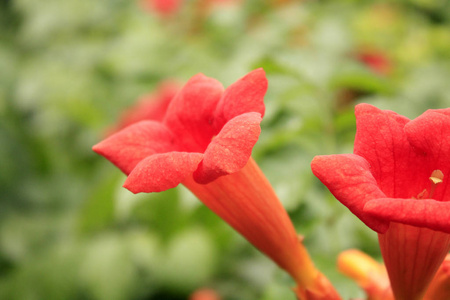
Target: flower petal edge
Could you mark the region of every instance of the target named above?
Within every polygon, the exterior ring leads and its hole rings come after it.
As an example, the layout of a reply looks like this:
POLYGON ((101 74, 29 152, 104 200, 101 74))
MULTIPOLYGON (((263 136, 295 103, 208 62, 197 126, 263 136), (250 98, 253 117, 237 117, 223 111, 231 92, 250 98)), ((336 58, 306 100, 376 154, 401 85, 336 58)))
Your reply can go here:
POLYGON ((450 233, 450 202, 443 202, 432 199, 411 199, 389 198, 379 198, 367 202, 364 207, 364 211, 371 216, 387 222, 395 222, 420 227, 425 227, 434 230, 450 233))
POLYGON ((140 161, 150 155, 175 150, 176 146, 174 137, 171 131, 161 123, 153 121, 142 121, 138 123, 133 124, 114 134, 92 147, 93 151, 105 157, 115 165, 123 172, 128 175, 140 161))
POLYGON ((266 77, 265 72, 262 68, 259 68, 250 72, 229 86, 224 92, 219 102, 218 102, 215 114, 214 126, 219 129, 228 121, 235 117, 244 113, 253 112, 257 112, 264 116, 265 110, 264 97, 268 87, 268 81, 266 77))
POLYGON ((148 157, 139 163, 128 176, 123 186, 134 193, 138 193, 143 192, 147 193, 164 191, 168 189, 176 187, 179 184, 187 177, 191 175, 198 167, 199 162, 203 159, 203 154, 199 153, 177 152, 167 152, 169 153, 156 154, 148 157))
POLYGON ((251 112, 240 115, 227 122, 219 133, 211 142, 205 151, 203 160, 194 174, 194 178, 197 183, 205 184, 210 182, 221 176, 236 172, 243 168, 247 163, 251 155, 252 150, 259 137, 261 130, 259 125, 262 120, 260 113, 251 112))
POLYGON ((364 223, 372 229, 380 233, 386 232, 390 224, 380 220, 365 213, 364 206, 369 200, 385 197, 384 193, 380 190, 375 179, 371 174, 369 164, 363 157, 353 154, 340 154, 338 155, 315 156, 311 164, 311 169, 314 174, 330 191, 333 195, 364 223))

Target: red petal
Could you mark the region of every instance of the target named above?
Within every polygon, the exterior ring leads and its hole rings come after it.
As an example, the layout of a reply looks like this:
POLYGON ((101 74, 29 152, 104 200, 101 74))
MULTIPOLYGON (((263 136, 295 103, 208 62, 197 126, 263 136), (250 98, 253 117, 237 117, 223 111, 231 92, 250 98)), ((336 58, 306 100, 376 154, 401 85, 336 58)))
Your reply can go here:
POLYGON ((367 202, 364 208, 365 212, 372 216, 387 222, 396 222, 419 227, 425 227, 434 230, 450 233, 450 202, 443 202, 430 199, 410 199, 388 198, 379 198, 367 202))
POLYGON ((409 123, 405 128, 408 139, 413 146, 425 153, 429 160, 429 164, 427 170, 430 175, 433 170, 438 169, 442 171, 445 177, 443 183, 437 187, 435 196, 432 198, 441 199, 445 201, 450 201, 450 191, 449 187, 450 169, 450 109, 443 110, 429 110, 409 123))
POLYGON ((202 74, 198 74, 190 79, 178 94, 174 98, 170 104, 165 117, 164 122, 172 131, 183 146, 185 150, 196 152, 203 152, 206 148, 215 132, 212 125, 214 117, 213 113, 219 100, 223 92, 223 86, 217 80, 207 77, 202 74))
POLYGON ((217 109, 215 113, 215 127, 219 129, 228 121, 241 114, 249 112, 257 112, 264 116, 265 106, 263 101, 268 85, 264 70, 261 68, 251 72, 237 81, 226 89, 220 101, 217 106, 217 109))
POLYGON ((428 110, 422 115, 408 123, 405 129, 408 139, 413 146, 424 152, 428 155, 432 155, 436 164, 438 164, 437 160, 441 161, 443 165, 449 165, 450 159, 449 155, 450 153, 450 139, 448 138, 450 135, 450 113, 447 114, 441 113, 437 110, 428 110))
POLYGON ((450 108, 445 108, 447 109, 442 109, 428 110, 430 111, 445 115, 449 117, 450 117, 450 108))
POLYGON ((204 184, 211 182, 220 176, 236 172, 243 168, 247 163, 251 155, 253 147, 257 141, 261 130, 259 125, 262 119, 260 114, 252 112, 243 114, 234 118, 226 124, 215 138, 211 142, 205 152, 203 161, 200 164, 198 169, 194 174, 194 178, 196 182, 204 184))
POLYGON ((172 133, 162 124, 154 121, 143 121, 132 125, 124 129, 95 145, 92 149, 97 153, 105 157, 122 170, 125 174, 129 174, 140 161, 150 155, 175 150, 174 137, 172 133))
POLYGON ((408 198, 416 196, 426 187, 429 185, 428 178, 431 174, 426 167, 426 162, 422 154, 416 152, 407 139, 404 130, 405 125, 410 121, 405 117, 401 116, 391 111, 384 111, 367 104, 361 104, 356 106, 357 133, 355 138, 354 153, 363 157, 370 163, 370 169, 380 188, 387 196, 398 198, 408 198))
POLYGON ((177 186, 197 169, 199 162, 203 159, 203 154, 199 153, 177 152, 168 152, 170 153, 156 154, 148 157, 139 163, 130 174, 124 184, 124 187, 135 193, 146 192, 144 193, 156 192, 160 192, 177 186))
POLYGON ((342 154, 338 155, 316 156, 311 163, 312 170, 315 176, 319 178, 328 188, 333 195, 368 226, 374 230, 381 233, 388 229, 388 223, 381 221, 366 214, 364 210, 364 206, 368 201, 385 196, 378 186, 376 181, 370 171, 369 163, 362 157, 352 154, 342 154))
POLYGON ((159 84, 158 89, 153 93, 141 97, 135 105, 131 107, 122 114, 119 126, 120 129, 143 120, 147 120, 162 121, 170 103, 180 89, 180 84, 176 83, 177 82, 167 80, 159 84))

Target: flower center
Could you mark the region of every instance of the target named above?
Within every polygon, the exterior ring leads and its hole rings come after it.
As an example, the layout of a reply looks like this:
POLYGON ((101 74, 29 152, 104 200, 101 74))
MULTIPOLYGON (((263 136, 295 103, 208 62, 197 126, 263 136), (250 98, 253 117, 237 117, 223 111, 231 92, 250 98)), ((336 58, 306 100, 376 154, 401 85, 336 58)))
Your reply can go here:
POLYGON ((444 175, 442 171, 438 170, 434 170, 429 178, 429 179, 431 183, 430 192, 428 193, 427 189, 425 189, 420 193, 418 195, 416 199, 432 198, 434 194, 435 190, 437 186, 438 185, 443 182, 444 175))

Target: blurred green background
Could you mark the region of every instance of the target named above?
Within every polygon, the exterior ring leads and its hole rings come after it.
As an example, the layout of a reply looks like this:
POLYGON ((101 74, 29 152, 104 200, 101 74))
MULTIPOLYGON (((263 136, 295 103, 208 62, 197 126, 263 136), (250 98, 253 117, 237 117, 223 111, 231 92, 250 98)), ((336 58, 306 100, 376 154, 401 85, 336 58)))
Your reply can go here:
POLYGON ((354 104, 365 102, 414 118, 427 109, 450 107, 450 0, 361 1, 267 1, 245 0, 216 4, 202 0, 185 2, 180 10, 166 17, 143 7, 141 2, 127 0, 94 1, 90 0, 2 0, 0 8, 0 299, 113 299, 188 299, 190 293, 201 287, 212 287, 226 300, 257 299, 295 299, 289 288, 294 283, 271 262, 202 205, 183 186, 158 194, 133 194, 122 188, 125 176, 109 162, 91 151, 91 147, 105 136, 105 132, 119 120, 121 113, 142 95, 154 91, 158 83, 166 79, 185 81, 199 72, 218 79, 227 86, 254 68, 264 67, 269 80, 262 134, 252 153, 273 185, 318 266, 332 281, 345 299, 364 296, 355 284, 335 271, 336 256, 341 251, 355 246, 379 259, 376 234, 368 229, 339 203, 312 175, 309 165, 314 155, 351 152, 355 129, 354 104))

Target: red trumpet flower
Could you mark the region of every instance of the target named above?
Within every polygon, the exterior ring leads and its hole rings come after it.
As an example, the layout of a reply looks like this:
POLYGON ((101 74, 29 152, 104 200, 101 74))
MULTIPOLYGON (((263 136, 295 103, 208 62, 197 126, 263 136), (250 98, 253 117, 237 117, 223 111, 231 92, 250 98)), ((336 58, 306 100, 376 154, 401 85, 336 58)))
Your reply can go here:
POLYGON ((314 266, 306 250, 299 240, 287 213, 276 196, 269 182, 251 157, 251 153, 260 133, 260 123, 265 110, 263 100, 268 84, 263 70, 259 69, 250 73, 233 84, 225 90, 219 82, 200 74, 190 79, 171 102, 162 121, 143 121, 130 126, 111 136, 93 147, 94 151, 104 156, 129 176, 123 185, 133 193, 146 192, 160 192, 174 187, 182 183, 189 189, 207 206, 293 277, 298 285, 296 292, 303 299, 340 299, 334 289, 326 279, 314 266))
POLYGON ((259 69, 252 72, 225 90, 219 82, 200 74, 193 77, 171 101, 162 121, 148 120, 131 125, 93 147, 94 151, 106 157, 129 176, 125 184, 132 192, 159 192, 176 186, 191 175, 199 183, 208 183, 221 176, 237 172, 247 164, 253 147, 259 137, 261 120, 264 109, 263 98, 267 88, 267 81, 263 70, 259 69), (140 173, 143 171, 153 174, 150 177, 140 173))
POLYGON ((450 248, 450 183, 443 177, 450 172, 450 109, 429 110, 414 120, 410 120, 391 111, 384 111, 367 104, 361 104, 356 107, 357 130, 354 147, 354 154, 331 155, 315 157, 312 163, 313 173, 325 184, 338 200, 346 206, 369 227, 378 232, 381 250, 396 299, 421 299, 427 287, 450 248))

